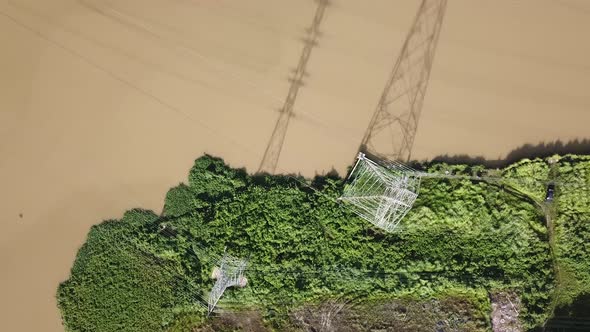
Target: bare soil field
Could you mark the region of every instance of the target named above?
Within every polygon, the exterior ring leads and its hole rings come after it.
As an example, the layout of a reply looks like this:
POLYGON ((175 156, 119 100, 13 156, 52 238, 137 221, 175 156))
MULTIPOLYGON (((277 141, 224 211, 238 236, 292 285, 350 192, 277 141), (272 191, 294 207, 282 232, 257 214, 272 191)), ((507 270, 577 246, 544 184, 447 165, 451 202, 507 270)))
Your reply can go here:
MULTIPOLYGON (((232 165, 256 171, 290 84, 289 79, 298 62, 307 29, 311 24, 316 5, 312 0, 207 1, 203 0, 0 0, 0 194, 2 231, 0 235, 0 317, 3 331, 62 331, 54 296, 58 282, 66 279, 76 253, 90 227, 104 219, 120 217, 125 209, 141 207, 160 211, 166 190, 184 179, 195 158, 205 152, 225 158, 232 165)), ((428 159, 448 153, 501 159, 521 145, 589 138, 590 78, 590 3, 580 0, 487 1, 454 0, 449 2, 414 148, 413 158, 428 159)), ((418 1, 374 1, 332 0, 319 27, 322 33, 309 59, 306 78, 295 103, 295 117, 290 125, 279 163, 279 172, 298 172, 309 176, 335 169, 342 173, 353 158, 417 8, 418 1)))

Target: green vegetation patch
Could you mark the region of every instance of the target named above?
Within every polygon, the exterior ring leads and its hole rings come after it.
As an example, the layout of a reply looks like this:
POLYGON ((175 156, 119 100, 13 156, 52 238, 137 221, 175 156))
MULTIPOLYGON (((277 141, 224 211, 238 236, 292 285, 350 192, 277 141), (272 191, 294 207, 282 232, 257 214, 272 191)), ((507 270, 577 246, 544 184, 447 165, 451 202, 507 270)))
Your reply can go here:
POLYGON ((559 280, 562 285, 557 300, 556 306, 566 306, 571 304, 574 299, 584 294, 590 294, 590 156, 575 156, 569 155, 560 159, 557 168, 557 181, 567 183, 577 183, 568 185, 556 187, 555 218, 554 222, 555 232, 556 256, 558 263, 559 280))
POLYGON ((518 295, 522 303, 520 317, 526 327, 541 325, 549 316, 552 291, 555 287, 551 252, 543 214, 537 205, 501 185, 472 180, 424 179, 419 197, 401 225, 402 231, 391 234, 382 232, 354 215, 338 199, 345 181, 337 177, 317 177, 312 182, 316 190, 304 185, 305 179, 287 176, 249 175, 243 170, 228 168, 221 159, 205 156, 197 159, 189 175, 189 183, 172 188, 167 195, 162 217, 146 211, 130 211, 119 221, 109 221, 93 227, 73 266, 71 277, 58 288, 58 301, 66 328, 73 331, 152 331, 175 330, 211 326, 201 303, 212 286, 211 271, 222 252, 249 259, 247 287, 227 290, 219 305, 226 311, 246 310, 259 314, 265 328, 280 330, 293 325, 293 314, 302 307, 320 305, 331 299, 353 301, 359 309, 366 303, 409 298, 424 302, 434 298, 441 303, 450 298, 476 304, 469 313, 475 330, 484 328, 478 317, 490 311, 488 291, 507 289, 518 295))

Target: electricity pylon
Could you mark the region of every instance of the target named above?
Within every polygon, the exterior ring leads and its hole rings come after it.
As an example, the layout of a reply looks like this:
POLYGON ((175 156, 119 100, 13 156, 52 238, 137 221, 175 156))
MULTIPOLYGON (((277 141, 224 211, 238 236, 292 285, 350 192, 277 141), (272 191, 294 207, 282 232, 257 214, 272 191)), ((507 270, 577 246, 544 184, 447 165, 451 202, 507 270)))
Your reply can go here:
POLYGON ((263 158, 259 167, 258 172, 264 172, 272 174, 275 172, 286 134, 290 119, 293 115, 293 108, 300 88, 303 84, 303 79, 306 74, 306 68, 313 48, 317 43, 317 39, 320 34, 319 27, 324 15, 325 9, 328 4, 328 0, 318 0, 318 4, 311 27, 308 30, 308 35, 297 66, 286 98, 281 110, 271 137, 266 148, 263 158))
POLYGON ((376 110, 361 143, 360 150, 357 160, 348 178, 349 182, 345 187, 340 200, 347 202, 354 213, 378 227, 389 232, 394 231, 402 219, 411 208, 418 195, 420 180, 419 174, 401 163, 409 161, 427 86, 435 50, 446 5, 446 0, 423 0, 407 37, 380 99, 376 110), (380 164, 369 158, 380 159, 380 164))
POLYGON ((415 137, 434 56, 446 6, 446 0, 423 0, 398 58, 383 91, 376 110, 361 143, 360 150, 370 156, 381 159, 406 162, 410 160, 415 137))
POLYGON ((216 281, 208 297, 208 314, 212 313, 226 289, 234 286, 245 287, 247 283, 247 280, 244 274, 247 264, 246 260, 235 258, 228 255, 224 252, 223 256, 219 263, 219 266, 215 267, 212 273, 212 278, 216 280, 216 281))
POLYGON ((363 219, 388 232, 395 230, 401 220, 412 207, 418 195, 420 184, 419 173, 401 163, 393 162, 382 165, 375 163, 360 152, 357 158, 357 162, 348 177, 349 183, 345 186, 340 200, 349 203, 350 210, 363 219))

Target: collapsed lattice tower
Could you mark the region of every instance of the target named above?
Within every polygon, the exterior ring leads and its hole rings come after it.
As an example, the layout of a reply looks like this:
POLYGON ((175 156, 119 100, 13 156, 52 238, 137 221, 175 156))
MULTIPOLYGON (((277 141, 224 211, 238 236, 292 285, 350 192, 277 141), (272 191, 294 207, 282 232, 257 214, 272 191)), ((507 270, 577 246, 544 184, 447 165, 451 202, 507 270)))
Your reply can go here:
POLYGON ((216 280, 214 285, 209 295, 208 302, 208 313, 211 314, 217 305, 218 302, 227 288, 234 286, 245 287, 247 283, 247 278, 243 275, 247 264, 246 260, 235 258, 224 253, 223 256, 219 262, 219 266, 214 267, 212 274, 212 278, 216 280))
POLYGON ((361 152, 358 156, 354 167, 348 178, 348 183, 345 187, 340 200, 349 203, 352 211, 365 220, 386 231, 393 231, 411 208, 417 198, 420 184, 420 177, 418 172, 400 163, 390 163, 386 165, 379 164, 371 160, 361 152))

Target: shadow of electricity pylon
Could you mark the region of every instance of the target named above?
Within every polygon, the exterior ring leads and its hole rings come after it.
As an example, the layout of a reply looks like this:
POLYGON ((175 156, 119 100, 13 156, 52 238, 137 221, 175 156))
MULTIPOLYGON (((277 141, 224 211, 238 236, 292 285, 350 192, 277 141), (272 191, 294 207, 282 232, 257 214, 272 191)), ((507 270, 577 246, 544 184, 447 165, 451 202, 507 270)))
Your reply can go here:
POLYGON ((422 106, 427 87, 433 60, 446 6, 446 0, 423 0, 414 21, 411 29, 405 41, 401 52, 390 75, 360 147, 360 151, 378 159, 395 160, 406 162, 410 159, 422 106))
POLYGON ((306 69, 312 50, 317 44, 317 40, 320 35, 319 27, 324 16, 325 9, 329 3, 327 0, 318 0, 318 6, 316 10, 312 24, 306 31, 307 35, 304 41, 304 47, 297 66, 292 77, 288 78, 291 83, 288 94, 282 107, 274 129, 265 151, 264 155, 258 170, 259 173, 268 173, 273 174, 277 167, 278 161, 285 138, 290 119, 293 115, 293 108, 300 88, 304 83, 304 78, 307 74, 306 69))

